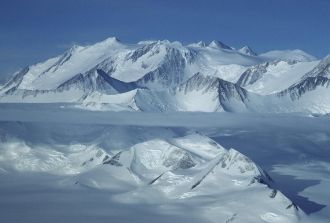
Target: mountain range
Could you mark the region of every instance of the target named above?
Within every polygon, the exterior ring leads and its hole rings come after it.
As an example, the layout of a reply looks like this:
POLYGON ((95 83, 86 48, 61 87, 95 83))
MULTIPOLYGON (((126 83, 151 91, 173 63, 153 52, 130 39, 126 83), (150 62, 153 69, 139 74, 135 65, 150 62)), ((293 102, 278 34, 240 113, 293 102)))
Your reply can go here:
POLYGON ((27 67, 14 74, 11 79, 0 89, 0 103, 61 103, 83 109, 104 110, 150 111, 154 112, 175 111, 232 112, 277 112, 330 113, 330 80, 330 55, 320 60, 300 50, 271 51, 259 55, 246 45, 240 49, 236 49, 216 40, 209 43, 201 42, 185 45, 179 42, 161 41, 144 41, 134 44, 126 44, 121 42, 116 38, 109 38, 101 42, 86 46, 74 46, 61 55, 27 67))

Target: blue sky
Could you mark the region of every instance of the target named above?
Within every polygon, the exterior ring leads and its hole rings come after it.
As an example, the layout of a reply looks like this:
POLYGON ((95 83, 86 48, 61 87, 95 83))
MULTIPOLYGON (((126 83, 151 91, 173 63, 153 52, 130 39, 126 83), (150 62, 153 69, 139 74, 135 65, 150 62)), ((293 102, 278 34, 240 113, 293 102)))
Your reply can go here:
POLYGON ((93 43, 111 36, 116 36, 124 42, 135 42, 146 39, 161 39, 178 40, 184 43, 195 42, 201 40, 209 41, 215 38, 235 47, 249 45, 258 52, 263 52, 274 49, 302 49, 318 57, 323 57, 330 52, 330 1, 324 0, 193 0, 70 0, 1 0, 0 13, 0 81, 5 79, 8 75, 21 67, 37 62, 62 53, 73 43, 86 44, 93 43))

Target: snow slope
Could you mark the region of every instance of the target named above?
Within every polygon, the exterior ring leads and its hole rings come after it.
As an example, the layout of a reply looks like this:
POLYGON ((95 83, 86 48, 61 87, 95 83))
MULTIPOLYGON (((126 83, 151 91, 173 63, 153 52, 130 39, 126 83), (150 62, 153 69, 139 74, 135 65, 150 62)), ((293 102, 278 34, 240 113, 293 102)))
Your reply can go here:
POLYGON ((279 60, 275 60, 277 61, 263 63, 249 68, 243 73, 237 83, 238 84, 248 90, 262 95, 266 95, 271 94, 282 91, 289 87, 293 84, 297 83, 302 77, 304 75, 311 70, 317 65, 319 61, 305 62, 294 62, 279 60))
POLYGON ((286 98, 285 100, 289 101, 291 98, 291 103, 287 105, 290 106, 294 109, 300 108, 301 110, 306 111, 318 113, 329 113, 330 103, 329 105, 330 100, 329 96, 330 90, 330 80, 328 75, 329 71, 330 62, 329 57, 326 57, 318 63, 316 67, 312 70, 304 75, 298 82, 292 85, 288 88, 278 93, 279 98, 286 98))

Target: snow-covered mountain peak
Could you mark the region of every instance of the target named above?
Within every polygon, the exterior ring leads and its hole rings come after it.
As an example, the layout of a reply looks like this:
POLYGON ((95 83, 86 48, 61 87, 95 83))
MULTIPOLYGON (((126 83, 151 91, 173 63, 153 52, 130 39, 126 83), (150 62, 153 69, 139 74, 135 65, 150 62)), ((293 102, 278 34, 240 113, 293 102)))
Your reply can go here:
POLYGON ((245 46, 241 48, 237 51, 243 54, 245 54, 251 56, 257 56, 257 53, 252 50, 249 46, 245 46))
POLYGON ((126 45, 121 42, 117 37, 110 37, 108 38, 107 38, 102 41, 86 46, 85 48, 91 51, 94 50, 94 51, 98 51, 101 53, 107 53, 112 51, 121 49, 126 48, 126 45))
POLYGON ((217 210, 217 214, 227 213, 227 200, 237 199, 237 195, 245 197, 238 202, 230 203, 228 209, 234 209, 243 204, 245 208, 238 212, 240 216, 251 215, 245 203, 254 202, 253 211, 264 213, 266 209, 275 212, 288 222, 295 221, 299 215, 298 208, 278 190, 272 188, 268 174, 247 157, 234 149, 227 150, 209 138, 195 134, 177 138, 163 139, 155 139, 136 144, 129 149, 117 152, 103 161, 101 165, 75 176, 77 184, 98 189, 103 188, 120 192, 116 197, 119 201, 133 200, 140 201, 141 195, 145 201, 154 199, 144 195, 157 194, 158 201, 164 202, 188 199, 196 201, 199 197, 221 197, 221 211, 217 210), (297 208, 290 208, 292 206, 297 208))
POLYGON ((232 47, 229 46, 218 40, 214 40, 210 42, 208 46, 214 48, 223 49, 232 50, 232 47))

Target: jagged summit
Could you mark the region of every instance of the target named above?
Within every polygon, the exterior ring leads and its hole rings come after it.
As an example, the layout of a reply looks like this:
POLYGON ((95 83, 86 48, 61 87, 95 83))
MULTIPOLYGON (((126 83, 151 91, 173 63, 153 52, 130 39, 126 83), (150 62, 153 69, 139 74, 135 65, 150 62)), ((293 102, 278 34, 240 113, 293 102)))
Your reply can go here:
POLYGON ((222 49, 232 50, 232 47, 229 46, 218 40, 214 40, 210 42, 208 46, 213 48, 217 48, 222 49))
POLYGON ((241 48, 238 50, 238 51, 243 54, 245 54, 251 56, 257 56, 257 53, 252 50, 249 46, 245 46, 241 48))

